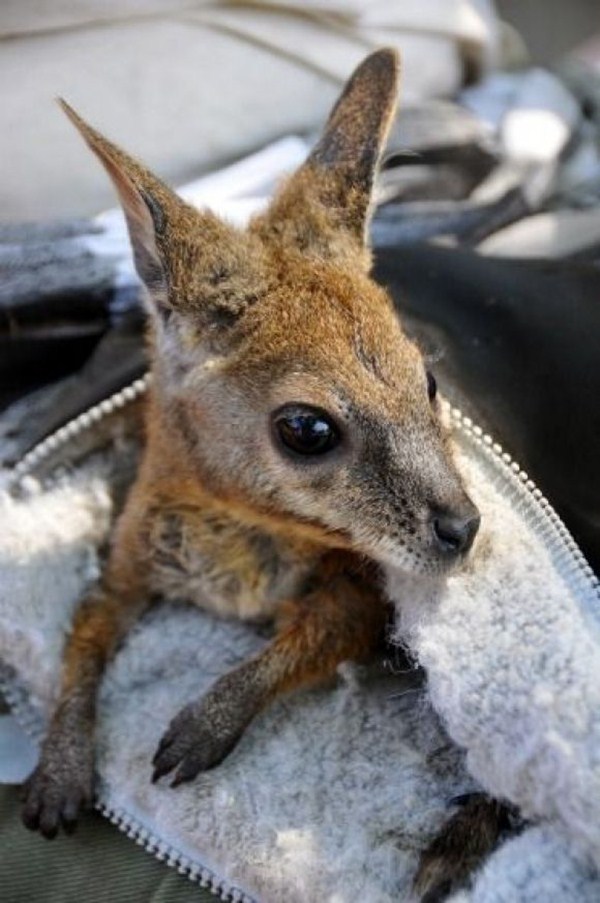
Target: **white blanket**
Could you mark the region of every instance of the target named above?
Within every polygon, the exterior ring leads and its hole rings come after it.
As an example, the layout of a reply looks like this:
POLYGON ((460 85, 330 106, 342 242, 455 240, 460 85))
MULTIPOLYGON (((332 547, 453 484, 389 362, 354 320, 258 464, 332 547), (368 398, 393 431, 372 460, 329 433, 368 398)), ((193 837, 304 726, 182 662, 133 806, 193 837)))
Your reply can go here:
MULTIPOLYGON (((598 597, 579 563, 555 533, 553 522, 530 493, 520 497, 500 463, 485 463, 484 446, 461 431, 464 465, 474 497, 483 510, 483 526, 470 569, 454 576, 435 600, 432 587, 401 587, 393 574, 389 589, 401 599, 399 628, 429 672, 430 696, 457 744, 450 742, 429 702, 410 674, 379 676, 345 666, 336 685, 285 698, 256 720, 231 756, 217 769, 175 790, 150 783, 150 760, 166 724, 184 703, 198 696, 220 674, 261 646, 265 639, 247 626, 215 619, 187 606, 157 608, 135 629, 109 669, 102 687, 98 739, 99 803, 122 827, 172 863, 221 891, 237 891, 239 900, 390 903, 408 899, 418 855, 449 815, 449 800, 480 785, 517 803, 536 824, 494 854, 461 901, 600 900, 600 881, 595 875, 600 839, 598 627, 598 597), (468 749, 468 772, 459 745, 468 749)), ((110 526, 110 464, 119 454, 117 446, 62 474, 48 487, 29 477, 19 498, 7 491, 0 493, 0 656, 5 664, 5 686, 23 723, 38 734, 56 695, 60 651, 77 598, 98 570, 96 550, 110 526)))
POLYGON ((523 480, 505 466, 505 480, 485 453, 486 445, 472 435, 472 442, 482 455, 480 462, 464 462, 474 497, 483 515, 483 525, 471 562, 443 585, 416 583, 398 572, 389 574, 389 593, 397 603, 397 637, 407 643, 427 672, 430 699, 454 740, 467 752, 467 768, 488 792, 519 807, 525 818, 541 823, 494 855, 476 884, 473 901, 600 900, 600 885, 594 876, 600 865, 600 601, 597 581, 579 554, 568 551, 572 541, 552 511, 549 515, 523 486, 523 480))

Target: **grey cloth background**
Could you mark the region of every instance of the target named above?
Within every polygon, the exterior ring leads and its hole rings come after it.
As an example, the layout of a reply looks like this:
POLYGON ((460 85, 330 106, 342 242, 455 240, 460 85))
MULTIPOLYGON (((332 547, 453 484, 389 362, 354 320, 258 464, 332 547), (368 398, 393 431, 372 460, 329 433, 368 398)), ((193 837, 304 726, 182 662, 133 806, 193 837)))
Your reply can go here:
POLYGON ((0 109, 0 133, 2 137, 2 177, 0 185, 0 221, 92 214, 114 203, 108 180, 52 100, 61 94, 95 125, 171 182, 180 183, 285 134, 319 127, 348 75, 369 50, 388 43, 400 47, 403 58, 403 103, 453 94, 462 86, 466 69, 481 72, 494 60, 498 44, 497 25, 491 0, 408 0, 393 3, 386 0, 293 0, 276 4, 265 0, 250 4, 181 0, 90 0, 44 5, 32 0, 2 0, 0 14, 0 85, 7 86, 0 109))
POLYGON ((76 834, 71 837, 60 836, 50 843, 25 831, 20 821, 20 798, 17 786, 0 785, 0 896, 3 903, 79 903, 86 901, 102 903, 214 903, 215 896, 149 855, 129 840, 97 812, 88 812, 82 818, 76 834))
MULTIPOLYGON (((3 903, 72 903, 88 900, 99 903, 136 903, 143 900, 149 903, 213 903, 215 897, 211 892, 195 884, 141 850, 96 811, 83 813, 76 834, 70 838, 60 836, 50 843, 24 830, 20 817, 20 786, 0 783, 0 897, 3 903)), ((7 717, 9 709, 0 693, 0 719, 7 717)))

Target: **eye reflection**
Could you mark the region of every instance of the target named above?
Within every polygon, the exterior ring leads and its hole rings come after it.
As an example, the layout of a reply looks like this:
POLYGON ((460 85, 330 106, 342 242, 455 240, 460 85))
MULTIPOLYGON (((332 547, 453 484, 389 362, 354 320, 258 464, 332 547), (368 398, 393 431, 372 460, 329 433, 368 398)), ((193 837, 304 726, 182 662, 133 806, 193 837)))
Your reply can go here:
POLYGON ((319 409, 306 406, 288 406, 276 412, 273 419, 275 431, 281 445, 287 450, 297 455, 306 456, 317 456, 326 454, 338 445, 340 438, 340 433, 332 418, 325 412, 319 409))

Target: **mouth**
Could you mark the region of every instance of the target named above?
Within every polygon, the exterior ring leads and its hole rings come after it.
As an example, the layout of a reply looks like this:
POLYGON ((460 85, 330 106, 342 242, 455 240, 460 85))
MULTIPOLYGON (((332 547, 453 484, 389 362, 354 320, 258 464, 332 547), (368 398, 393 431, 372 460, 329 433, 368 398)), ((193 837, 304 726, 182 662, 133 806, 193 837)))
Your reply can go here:
POLYGON ((469 553, 469 549, 458 551, 452 543, 446 548, 431 543, 424 546, 403 544, 385 539, 375 543, 361 544, 364 554, 382 566, 389 567, 409 574, 433 576, 446 574, 458 567, 465 561, 469 553))

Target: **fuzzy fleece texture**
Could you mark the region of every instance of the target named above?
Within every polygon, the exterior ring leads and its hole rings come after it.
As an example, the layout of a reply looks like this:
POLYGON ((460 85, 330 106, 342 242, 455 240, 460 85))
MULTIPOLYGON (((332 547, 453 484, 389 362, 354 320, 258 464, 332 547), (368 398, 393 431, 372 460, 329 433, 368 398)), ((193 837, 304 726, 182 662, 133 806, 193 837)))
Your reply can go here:
MULTIPOLYGON (((98 785, 101 802, 133 818, 147 841, 178 857, 183 867, 204 865, 241 899, 291 903, 407 901, 418 855, 449 815, 449 799, 482 786, 519 804, 536 824, 502 846, 488 861, 469 890, 454 896, 457 903, 513 903, 520 900, 583 901, 600 899, 599 859, 600 843, 600 706, 598 600, 577 569, 567 572, 570 559, 556 560, 551 553, 553 527, 539 504, 518 501, 508 474, 486 463, 474 441, 462 436, 462 462, 474 498, 483 511, 483 526, 471 566, 439 587, 407 584, 399 575, 390 575, 390 593, 399 599, 399 636, 429 671, 430 697, 456 743, 450 741, 428 699, 410 674, 380 675, 346 666, 333 686, 285 697, 256 720, 231 756, 218 768, 175 790, 150 783, 152 753, 171 717, 233 665, 258 649, 266 639, 250 626, 215 618, 186 606, 158 606, 133 631, 106 674, 101 693, 98 738, 98 785)), ((32 725, 42 727, 56 697, 61 649, 77 599, 99 570, 98 553, 111 523, 111 484, 120 451, 92 455, 44 485, 29 477, 18 495, 0 492, 0 649, 5 681, 15 699, 19 688, 32 725)))
MULTIPOLYGON (((388 573, 388 590, 397 607, 397 639, 407 644, 427 673, 429 697, 452 738, 467 752, 467 770, 492 796, 512 802, 526 819, 538 824, 500 850, 483 869, 472 895, 457 895, 456 900, 498 901, 533 900, 600 900, 600 599, 595 578, 585 579, 580 568, 555 544, 556 528, 522 491, 511 501, 496 470, 484 459, 462 461, 474 499, 482 512, 484 525, 469 563, 442 585, 411 580, 397 571, 388 573)), ((505 480, 517 486, 519 481, 506 467, 505 480)))

